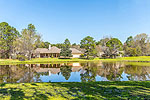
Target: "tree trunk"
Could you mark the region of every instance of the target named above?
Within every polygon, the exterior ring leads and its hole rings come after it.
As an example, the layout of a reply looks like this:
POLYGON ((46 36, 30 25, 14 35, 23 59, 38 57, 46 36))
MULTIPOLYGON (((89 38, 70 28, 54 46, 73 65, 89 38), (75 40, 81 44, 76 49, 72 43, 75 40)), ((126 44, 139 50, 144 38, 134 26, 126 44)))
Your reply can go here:
POLYGON ((87 55, 87 59, 89 59, 89 55, 87 55))

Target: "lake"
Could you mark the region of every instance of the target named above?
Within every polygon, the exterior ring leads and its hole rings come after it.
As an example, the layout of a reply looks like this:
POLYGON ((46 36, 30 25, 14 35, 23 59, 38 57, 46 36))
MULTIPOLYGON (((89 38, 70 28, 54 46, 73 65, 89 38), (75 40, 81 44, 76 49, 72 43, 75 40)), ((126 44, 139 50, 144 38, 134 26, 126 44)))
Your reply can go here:
POLYGON ((127 64, 124 62, 86 62, 82 63, 74 62, 76 63, 72 63, 50 64, 29 64, 9 65, 0 65, 0 83, 16 83, 35 82, 80 82, 99 81, 127 81, 131 80, 136 81, 141 81, 150 80, 150 66, 139 65, 127 64))

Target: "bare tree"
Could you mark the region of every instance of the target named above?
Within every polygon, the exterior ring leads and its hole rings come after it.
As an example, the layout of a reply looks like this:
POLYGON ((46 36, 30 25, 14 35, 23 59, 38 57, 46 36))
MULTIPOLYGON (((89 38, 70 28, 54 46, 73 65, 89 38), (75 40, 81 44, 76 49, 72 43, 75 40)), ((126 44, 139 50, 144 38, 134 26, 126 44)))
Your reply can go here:
POLYGON ((27 29, 23 29, 21 33, 21 37, 18 38, 14 43, 15 49, 14 50, 17 54, 21 54, 25 56, 30 60, 33 52, 35 48, 39 43, 40 45, 40 42, 41 36, 37 34, 36 29, 35 31, 35 26, 31 24, 29 24, 27 29))

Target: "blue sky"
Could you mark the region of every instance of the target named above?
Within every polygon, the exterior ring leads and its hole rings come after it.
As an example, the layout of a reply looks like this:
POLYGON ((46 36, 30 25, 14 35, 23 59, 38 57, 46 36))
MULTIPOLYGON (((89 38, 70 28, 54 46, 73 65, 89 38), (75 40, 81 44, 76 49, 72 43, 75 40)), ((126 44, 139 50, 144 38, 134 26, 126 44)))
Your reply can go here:
POLYGON ((80 40, 89 35, 90 36, 94 37, 95 40, 99 40, 105 36, 110 36, 119 38, 122 42, 124 42, 128 36, 132 35, 133 36, 140 33, 145 33, 149 34, 150 32, 150 0, 0 0, 0 22, 7 22, 11 25, 18 29, 20 31, 24 28, 26 28, 29 23, 31 23, 35 25, 37 30, 42 36, 44 41, 48 41, 51 43, 62 43, 67 37, 72 43, 77 42, 75 43, 80 43, 80 40))

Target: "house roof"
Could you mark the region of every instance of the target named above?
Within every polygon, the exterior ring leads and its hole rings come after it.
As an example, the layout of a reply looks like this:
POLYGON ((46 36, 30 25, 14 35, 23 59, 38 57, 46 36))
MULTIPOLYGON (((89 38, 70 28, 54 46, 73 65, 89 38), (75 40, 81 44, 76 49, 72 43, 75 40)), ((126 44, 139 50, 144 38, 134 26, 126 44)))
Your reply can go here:
POLYGON ((38 53, 50 53, 50 51, 46 48, 38 48, 33 52, 38 53))
POLYGON ((51 47, 50 51, 49 49, 50 53, 60 53, 61 49, 60 49, 55 46, 51 47))
POLYGON ((72 54, 82 54, 82 52, 74 48, 70 48, 71 51, 72 49, 72 54))
POLYGON ((35 51, 35 53, 60 53, 61 50, 58 48, 54 46, 53 47, 52 46, 50 50, 46 48, 37 48, 35 51))
MULTIPOLYGON (((60 49, 55 46, 53 46, 53 48, 52 46, 50 50, 46 48, 38 48, 33 52, 38 53, 60 53, 61 51, 61 49, 60 49)), ((70 48, 71 51, 72 49, 72 54, 82 54, 82 52, 74 48, 70 48)))

